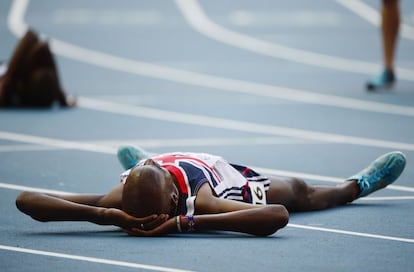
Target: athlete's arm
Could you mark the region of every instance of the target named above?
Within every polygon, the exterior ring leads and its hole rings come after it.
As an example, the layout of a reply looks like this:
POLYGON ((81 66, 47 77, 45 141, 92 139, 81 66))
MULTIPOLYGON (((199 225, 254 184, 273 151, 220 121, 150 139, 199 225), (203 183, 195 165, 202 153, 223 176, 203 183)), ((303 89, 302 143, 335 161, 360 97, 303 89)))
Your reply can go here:
MULTIPOLYGON (((238 232, 260 236, 267 236, 273 234, 279 229, 285 227, 288 221, 288 214, 285 208, 280 205, 267 205, 263 206, 259 206, 254 208, 224 213, 214 214, 195 215, 193 230, 197 231, 210 230, 229 231, 238 232)), ((158 236, 170 233, 179 232, 178 225, 180 225, 181 232, 187 232, 190 228, 188 217, 181 216, 179 220, 176 218, 171 218, 163 224, 151 230, 144 230, 140 228, 131 228, 130 230, 126 230, 127 233, 134 236, 158 236)))
POLYGON ((195 214, 210 214, 223 213, 240 210, 251 209, 259 207, 258 205, 255 205, 238 201, 228 200, 219 198, 215 196, 209 184, 205 182, 200 188, 197 193, 197 197, 195 203, 195 214))
POLYGON ((195 203, 195 208, 196 214, 215 214, 207 217, 203 216, 196 216, 196 222, 199 228, 215 229, 220 230, 237 231, 257 235, 268 235, 285 226, 288 220, 288 212, 282 205, 255 205, 233 200, 220 199, 214 195, 212 190, 207 182, 198 191, 195 203))
POLYGON ((42 222, 55 221, 85 221, 101 225, 115 225, 127 230, 131 228, 145 224, 152 228, 166 221, 166 216, 162 215, 158 216, 154 215, 143 218, 136 218, 127 214, 120 209, 109 207, 96 206, 106 196, 98 195, 74 195, 66 196, 54 195, 32 192, 23 192, 16 198, 16 207, 22 212, 30 216, 34 219, 42 222))
MULTIPOLYGON (((220 199, 214 196, 207 182, 200 189, 197 195, 195 206, 196 214, 194 216, 195 230, 209 230, 232 231, 245 233, 254 235, 263 236, 271 235, 279 229, 284 227, 288 222, 288 213, 284 206, 280 205, 255 205, 229 200, 220 199)), ((156 236, 179 231, 178 230, 176 218, 171 218, 159 227, 149 231, 136 228, 133 228, 132 231, 127 231, 130 235, 141 236, 156 236)), ((189 221, 188 217, 181 217, 179 221, 182 230, 187 232, 189 225, 189 221)))

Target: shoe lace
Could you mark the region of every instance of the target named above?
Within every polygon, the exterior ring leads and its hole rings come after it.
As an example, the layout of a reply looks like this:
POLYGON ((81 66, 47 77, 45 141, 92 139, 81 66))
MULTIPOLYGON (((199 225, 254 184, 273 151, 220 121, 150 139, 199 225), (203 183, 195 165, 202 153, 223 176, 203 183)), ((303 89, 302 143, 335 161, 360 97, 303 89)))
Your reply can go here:
POLYGON ((375 184, 381 181, 381 179, 390 173, 390 172, 389 168, 383 168, 379 170, 373 170, 376 172, 372 173, 372 172, 367 175, 363 176, 361 180, 360 181, 360 186, 365 189, 367 189, 371 187, 371 185, 375 184))

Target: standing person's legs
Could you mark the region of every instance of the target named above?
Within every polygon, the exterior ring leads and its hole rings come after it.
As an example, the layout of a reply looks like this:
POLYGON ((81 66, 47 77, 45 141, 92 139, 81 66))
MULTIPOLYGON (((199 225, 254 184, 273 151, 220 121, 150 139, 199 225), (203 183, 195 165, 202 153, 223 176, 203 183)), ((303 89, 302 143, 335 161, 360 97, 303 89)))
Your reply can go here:
POLYGON ((398 0, 383 0, 382 15, 382 20, 381 24, 382 28, 382 36, 384 64, 385 68, 390 70, 390 71, 394 72, 394 61, 395 51, 399 29, 400 21, 399 9, 398 0))
POLYGON ((392 88, 396 80, 394 69, 394 60, 398 36, 400 21, 399 9, 399 5, 398 0, 382 0, 381 23, 382 44, 383 64, 384 68, 382 72, 378 75, 372 78, 367 84, 367 89, 372 91, 374 90, 387 89, 392 88))

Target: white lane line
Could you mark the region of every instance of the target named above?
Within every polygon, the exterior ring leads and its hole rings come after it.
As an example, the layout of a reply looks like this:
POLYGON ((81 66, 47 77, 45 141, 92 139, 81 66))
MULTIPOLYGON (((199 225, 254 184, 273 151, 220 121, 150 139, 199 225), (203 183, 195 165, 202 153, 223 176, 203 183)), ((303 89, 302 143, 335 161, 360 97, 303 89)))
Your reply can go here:
POLYGON ((138 106, 110 102, 83 97, 78 100, 80 108, 81 107, 99 111, 126 115, 166 121, 202 126, 226 129, 269 135, 292 137, 300 139, 316 141, 324 141, 333 143, 337 143, 358 145, 393 149, 414 151, 414 144, 359 137, 319 132, 307 130, 298 129, 248 122, 190 114, 138 106))
POLYGON ((386 201, 390 201, 407 200, 414 200, 414 196, 386 196, 384 197, 366 197, 358 199, 358 201, 382 201, 380 202, 386 201))
POLYGON ((28 6, 29 2, 29 0, 14 0, 11 5, 11 6, 7 22, 8 23, 8 27, 16 36, 21 37, 24 35, 28 28, 28 27, 24 20, 24 16, 28 6))
POLYGON ((53 190, 41 188, 33 187, 29 186, 25 186, 13 184, 8 183, 0 182, 0 188, 8 189, 12 190, 23 191, 28 191, 42 193, 48 194, 67 195, 71 195, 75 193, 57 190, 53 190))
POLYGON ((414 239, 406 238, 391 236, 379 235, 367 233, 358 232, 350 231, 335 229, 318 227, 303 225, 288 223, 288 227, 296 228, 310 230, 340 234, 355 236, 370 238, 386 240, 387 240, 410 243, 414 243, 414 239))
POLYGON ((45 146, 34 145, 30 145, 24 144, 26 145, 0 145, 0 152, 14 152, 25 151, 23 152, 30 151, 37 151, 48 150, 52 150, 56 149, 55 147, 45 146))
MULTIPOLYGON (((205 13, 197 0, 175 0, 176 4, 187 22, 193 29, 210 38, 223 43, 259 54, 287 60, 310 65, 332 69, 372 75, 381 70, 381 65, 359 60, 354 60, 296 49, 272 42, 262 40, 228 29, 213 22, 205 13)), ((414 69, 396 68, 399 78, 407 80, 414 80, 414 69)))
POLYGON ((97 263, 116 266, 133 268, 140 269, 155 271, 172 272, 188 272, 191 270, 185 270, 166 267, 136 263, 127 262, 108 259, 98 258, 76 255, 46 251, 25 248, 17 247, 12 246, 0 245, 0 250, 12 251, 17 252, 28 254, 40 255, 44 256, 61 258, 66 259, 89 262, 93 263, 97 263))
MULTIPOLYGON (((80 142, 61 140, 22 134, 0 131, 0 139, 16 141, 27 143, 49 146, 64 148, 68 148, 78 150, 101 153, 106 154, 116 154, 116 148, 102 146, 94 144, 87 144, 80 142)), ((327 176, 317 175, 299 172, 286 171, 282 170, 272 169, 253 166, 251 167, 264 174, 279 176, 294 177, 302 178, 306 180, 312 180, 339 183, 344 181, 344 178, 327 176)), ((389 185, 386 189, 396 190, 401 191, 410 192, 414 192, 414 188, 405 186, 395 185, 389 185)))
MULTIPOLYGON (((84 48, 55 39, 49 39, 53 52, 59 55, 81 62, 117 71, 186 84, 225 91, 287 100, 305 103, 372 112, 400 115, 414 117, 414 107, 367 101, 356 99, 330 95, 320 94, 309 91, 238 80, 194 72, 148 63, 131 60, 100 52, 84 48)), ((28 0, 14 0, 12 6, 8 21, 10 30, 17 36, 20 37, 25 33, 27 26, 24 21, 24 16, 28 4, 28 0)), ((352 67, 360 67, 353 62, 352 67)))
MULTIPOLYGON (((379 27, 381 24, 381 17, 380 13, 374 8, 370 6, 362 1, 358 0, 335 0, 340 4, 351 11, 375 26, 379 27)), ((401 23, 400 28, 400 36, 407 39, 414 40, 414 28, 407 24, 401 23)))
POLYGON ((61 140, 44 137, 40 137, 29 135, 8 132, 4 131, 0 131, 0 139, 29 143, 33 144, 44 145, 66 149, 72 149, 89 151, 93 150, 93 151, 102 153, 111 154, 116 154, 116 148, 108 147, 97 145, 85 143, 77 141, 73 141, 61 140))

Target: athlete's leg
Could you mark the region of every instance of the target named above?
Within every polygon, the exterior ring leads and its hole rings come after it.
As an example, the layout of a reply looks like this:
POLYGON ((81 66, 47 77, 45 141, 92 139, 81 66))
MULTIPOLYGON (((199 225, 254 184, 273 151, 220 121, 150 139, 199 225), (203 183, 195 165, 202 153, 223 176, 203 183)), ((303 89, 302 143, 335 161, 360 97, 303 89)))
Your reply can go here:
POLYGON ((296 178, 285 179, 271 178, 271 183, 267 195, 267 202, 273 204, 283 204, 290 211, 302 211, 319 210, 345 204, 351 202, 357 198, 366 196, 393 183, 401 174, 405 168, 406 160, 405 156, 402 152, 395 151, 380 156, 369 165, 358 173, 349 178, 342 183, 335 186, 315 186, 306 184, 303 180, 296 178))
POLYGON ((320 210, 346 204, 356 199, 360 191, 356 181, 355 180, 349 181, 333 186, 318 186, 310 185, 301 179, 295 178, 291 178, 283 179, 272 177, 270 186, 267 195, 267 201, 271 204, 282 204, 291 212, 309 211, 316 210, 320 210))

